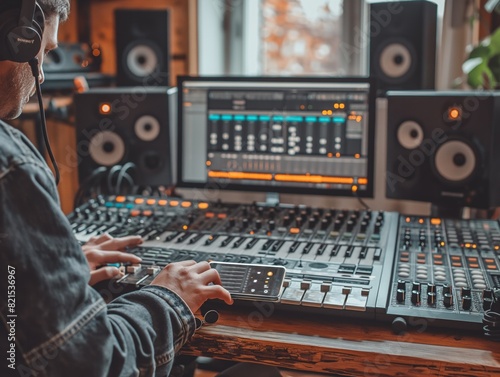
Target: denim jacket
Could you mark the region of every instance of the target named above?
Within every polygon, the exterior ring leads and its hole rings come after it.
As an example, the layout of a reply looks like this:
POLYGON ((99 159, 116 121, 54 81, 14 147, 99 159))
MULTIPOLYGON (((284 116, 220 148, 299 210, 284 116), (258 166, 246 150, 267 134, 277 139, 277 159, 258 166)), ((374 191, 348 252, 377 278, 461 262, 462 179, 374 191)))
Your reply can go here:
POLYGON ((90 274, 86 260, 65 216, 60 209, 57 192, 51 172, 43 159, 24 135, 0 121, 0 372, 4 366, 15 366, 20 376, 86 376, 167 376, 171 370, 175 352, 193 335, 195 326, 194 316, 181 298, 167 289, 154 286, 120 296, 107 305, 96 291, 88 285, 90 274))

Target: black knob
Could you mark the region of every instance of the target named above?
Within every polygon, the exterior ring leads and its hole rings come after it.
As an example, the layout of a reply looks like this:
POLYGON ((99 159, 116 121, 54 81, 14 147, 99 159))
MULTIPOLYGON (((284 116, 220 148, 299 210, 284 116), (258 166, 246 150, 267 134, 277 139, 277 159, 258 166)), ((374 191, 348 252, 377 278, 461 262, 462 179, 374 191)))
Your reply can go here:
POLYGON ((462 306, 464 310, 470 310, 472 305, 472 300, 470 296, 463 296, 462 299, 462 306))
POLYGON ((268 222, 268 227, 270 231, 273 231, 275 228, 275 221, 271 220, 269 221, 268 222))
POLYGON ((436 303, 436 293, 434 292, 427 292, 427 299, 428 305, 435 305, 436 303))
POLYGON ((316 218, 312 217, 310 217, 308 221, 309 228, 312 229, 315 227, 316 223, 316 218))
POLYGON ((257 212, 261 217, 264 211, 264 208, 262 207, 259 207, 257 208, 257 212))
POLYGON ((283 223, 286 227, 287 226, 289 225, 291 221, 290 218, 291 220, 290 216, 286 215, 288 216, 284 216, 283 219, 283 223))
POLYGON ((276 212, 274 208, 271 208, 268 213, 268 218, 271 219, 271 220, 275 218, 276 214, 276 212))
POLYGON ((493 301, 492 298, 487 297, 483 297, 483 310, 486 311, 491 309, 492 301, 493 301))
POLYGON ((415 281, 415 282, 412 283, 412 291, 416 291, 420 292, 421 290, 421 285, 420 283, 415 281))
POLYGON ((374 229, 374 233, 376 234, 380 233, 380 231, 382 224, 381 222, 377 221, 375 224, 374 229))
POLYGON ((335 219, 334 226, 334 230, 338 231, 341 227, 342 226, 342 222, 341 221, 337 219, 336 221, 335 219))
POLYGON ((443 284, 443 289, 442 287, 443 293, 443 295, 447 294, 451 294, 452 292, 452 288, 451 286, 447 284, 443 284))
POLYGON ((300 216, 303 221, 305 221, 307 219, 308 215, 307 211, 306 210, 303 210, 300 212, 300 216))
POLYGON ((453 304, 453 295, 450 293, 446 293, 442 296, 444 296, 443 302, 444 306, 448 308, 452 306, 453 304))
POLYGON ((255 227, 257 230, 261 229, 262 225, 262 220, 258 219, 255 222, 255 227))
POLYGON ((484 289, 482 295, 483 299, 487 298, 491 299, 492 297, 492 290, 490 289, 484 289))
POLYGON ((402 303, 406 302, 405 301, 406 292, 405 289, 397 289, 396 294, 396 298, 397 302, 402 303))
POLYGON ((296 223, 296 225, 299 229, 302 225, 302 217, 296 217, 295 221, 296 223))
POLYGON ((428 292, 432 293, 436 293, 436 285, 432 283, 428 283, 427 286, 427 292, 430 293, 428 292))
POLYGON ((350 220, 346 222, 346 228, 348 232, 351 232, 354 227, 355 223, 354 221, 350 220))
POLYGON ((234 227, 236 220, 235 222, 235 218, 230 218, 229 221, 229 227, 234 227))
POLYGON ((404 280, 398 280, 397 285, 397 289, 400 289, 405 290, 406 288, 406 281, 404 280))
POLYGON ((320 212, 318 211, 316 211, 312 213, 312 215, 316 220, 320 220, 319 219, 321 216, 320 212))
POLYGON ((367 228, 368 224, 369 223, 365 220, 364 219, 361 223, 361 229, 360 227, 361 232, 365 232, 367 228))
POLYGON ((321 220, 321 228, 322 230, 326 230, 327 229, 329 225, 329 221, 325 218, 321 220))
POLYGON ((414 290, 412 290, 411 297, 411 302, 415 305, 419 305, 421 300, 421 296, 420 291, 414 290))
POLYGON ((471 296, 471 288, 469 287, 462 287, 461 291, 461 295, 462 297, 471 296))
POLYGON ((248 227, 249 222, 248 218, 244 218, 242 221, 242 227, 244 228, 248 227))

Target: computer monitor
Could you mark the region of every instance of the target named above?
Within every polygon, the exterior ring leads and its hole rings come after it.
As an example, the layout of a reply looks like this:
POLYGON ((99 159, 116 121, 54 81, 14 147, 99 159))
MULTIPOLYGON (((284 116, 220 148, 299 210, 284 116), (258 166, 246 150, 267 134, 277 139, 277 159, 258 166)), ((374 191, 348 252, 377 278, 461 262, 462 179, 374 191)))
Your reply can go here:
POLYGON ((373 81, 364 77, 341 78, 323 77, 194 77, 181 76, 178 80, 178 186, 232 190, 259 191, 278 193, 312 194, 346 196, 373 197, 374 157, 375 91, 373 81))

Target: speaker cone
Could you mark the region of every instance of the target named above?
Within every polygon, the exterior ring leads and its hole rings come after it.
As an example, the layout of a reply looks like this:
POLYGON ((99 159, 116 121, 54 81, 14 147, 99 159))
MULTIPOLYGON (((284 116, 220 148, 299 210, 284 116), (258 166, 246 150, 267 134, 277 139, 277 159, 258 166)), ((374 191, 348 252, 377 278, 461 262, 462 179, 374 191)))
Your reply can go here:
POLYGON ((111 166, 117 164, 123 159, 125 152, 125 145, 123 139, 115 133, 110 131, 104 131, 97 134, 90 140, 89 151, 90 156, 97 164, 105 166, 111 166))
POLYGON ((146 115, 140 117, 135 123, 134 127, 134 131, 139 140, 146 141, 153 141, 159 136, 161 128, 159 121, 153 116, 146 115))
POLYGON ((401 123, 397 131, 397 139, 400 145, 407 149, 414 149, 420 146, 424 138, 424 134, 421 125, 414 121, 406 121, 401 123))
POLYGON ((133 77, 145 78, 153 74, 157 68, 161 63, 159 53, 155 47, 146 43, 139 44, 133 44, 127 49, 124 55, 126 72, 128 71, 133 77))
POLYGON ((477 161, 475 151, 466 143, 458 140, 454 140, 445 143, 441 146, 438 149, 435 156, 435 168, 442 179, 453 183, 466 181, 472 177, 474 172, 476 169, 477 161))
POLYGON ((411 46, 400 43, 390 43, 383 47, 379 55, 379 63, 380 71, 386 78, 395 79, 402 79, 411 74, 414 68, 415 64, 414 60, 415 56, 410 49, 411 46))

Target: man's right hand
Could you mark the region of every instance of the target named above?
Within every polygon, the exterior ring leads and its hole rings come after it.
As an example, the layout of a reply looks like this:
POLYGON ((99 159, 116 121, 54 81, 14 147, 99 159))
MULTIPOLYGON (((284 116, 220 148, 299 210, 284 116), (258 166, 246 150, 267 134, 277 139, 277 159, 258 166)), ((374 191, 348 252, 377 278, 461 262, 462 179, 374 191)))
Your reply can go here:
POLYGON ((179 295, 187 304, 194 314, 198 310, 207 299, 220 299, 229 304, 233 303, 230 293, 226 289, 222 287, 220 277, 217 271, 211 268, 208 262, 201 262, 197 263, 191 260, 168 264, 155 278, 151 284, 162 286, 169 289, 179 295))

